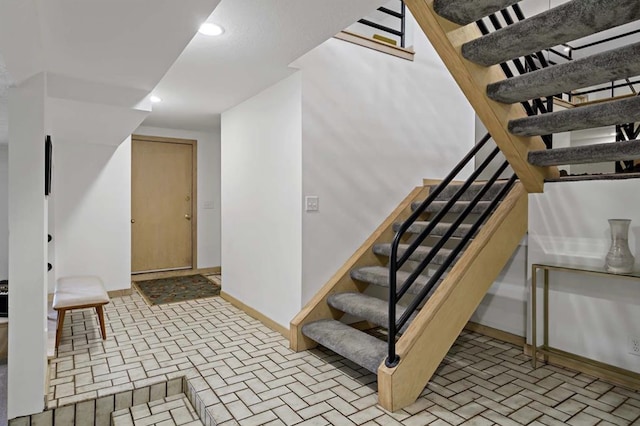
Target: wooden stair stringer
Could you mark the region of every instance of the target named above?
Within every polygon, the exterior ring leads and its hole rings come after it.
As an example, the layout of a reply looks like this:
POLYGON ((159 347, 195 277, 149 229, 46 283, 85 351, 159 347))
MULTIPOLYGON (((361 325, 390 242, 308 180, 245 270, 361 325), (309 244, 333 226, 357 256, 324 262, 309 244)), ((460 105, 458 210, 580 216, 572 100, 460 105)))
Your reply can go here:
POLYGON ((415 402, 479 304, 514 252, 527 230, 528 199, 527 192, 521 183, 517 182, 514 187, 481 229, 479 233, 429 300, 397 342, 396 350, 401 362, 394 368, 387 368, 383 362, 378 370, 378 381, 379 403, 386 409, 392 412, 403 408, 415 402))
POLYGON ((486 94, 486 85, 506 79, 499 65, 484 67, 473 63, 462 57, 461 46, 466 42, 478 38, 481 34, 475 23, 462 27, 447 20, 436 14, 433 8, 433 0, 406 0, 406 4, 444 63, 487 129, 494 139, 529 193, 543 192, 544 179, 558 177, 559 173, 556 167, 538 167, 530 165, 527 160, 528 151, 546 149, 541 137, 524 137, 512 135, 508 130, 507 125, 510 120, 527 117, 523 107, 519 104, 504 104, 491 100, 486 94))
POLYGON ((352 269, 368 266, 385 265, 386 258, 377 256, 373 251, 373 245, 392 241, 395 234, 393 230, 393 224, 407 219, 412 212, 411 205, 414 201, 424 200, 429 195, 429 187, 425 185, 413 189, 408 195, 372 234, 314 296, 294 318, 290 324, 290 348, 295 351, 303 351, 317 346, 316 342, 303 335, 301 329, 305 324, 323 319, 339 319, 343 313, 329 307, 327 299, 332 293, 349 292, 362 292, 367 288, 367 284, 354 281, 350 275, 352 269))

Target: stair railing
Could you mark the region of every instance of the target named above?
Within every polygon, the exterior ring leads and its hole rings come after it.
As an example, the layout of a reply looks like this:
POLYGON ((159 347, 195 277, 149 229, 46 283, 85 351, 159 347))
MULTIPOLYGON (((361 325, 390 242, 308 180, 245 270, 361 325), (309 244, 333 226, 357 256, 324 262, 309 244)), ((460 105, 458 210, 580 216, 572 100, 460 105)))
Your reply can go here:
MULTIPOLYGON (((512 78, 515 74, 511 68, 510 63, 514 65, 518 75, 520 75, 553 65, 547 59, 542 52, 535 52, 532 54, 523 56, 522 59, 518 58, 513 59, 500 65, 507 78, 512 78), (537 66, 536 60, 541 65, 537 66)), ((528 116, 553 112, 553 96, 548 96, 544 100, 540 98, 529 101, 525 101, 521 103, 525 110, 528 116)), ((517 21, 522 21, 526 19, 518 3, 499 11, 506 25, 511 25, 515 23, 514 14, 517 21)), ((493 31, 498 31, 503 27, 499 19, 496 13, 486 16, 493 27, 493 31)), ((476 22, 482 34, 486 35, 492 32, 483 19, 476 22)), ((547 148, 552 148, 553 135, 543 135, 542 138, 547 148)), ((553 51, 557 54, 560 53, 553 51)))
MULTIPOLYGON (((621 142, 626 141, 637 140, 640 135, 640 126, 636 123, 629 123, 627 124, 616 125, 616 142, 621 142)), ((634 160, 624 160, 620 161, 615 161, 615 173, 626 173, 634 171, 636 166, 634 160)))
POLYGON ((406 7, 404 1, 400 0, 399 11, 393 10, 383 6, 379 7, 377 11, 400 20, 399 24, 399 29, 393 28, 365 18, 358 20, 358 23, 369 27, 374 28, 397 37, 400 39, 400 47, 405 47, 406 7))
POLYGON ((399 361, 395 346, 396 338, 411 317, 417 310, 440 280, 442 276, 456 259, 462 250, 506 194, 516 179, 515 174, 510 178, 467 232, 463 235, 442 264, 430 278, 425 286, 404 311, 400 318, 396 318, 398 302, 407 292, 441 249, 458 230, 460 226, 475 209, 496 181, 508 167, 508 163, 505 159, 488 180, 483 183, 481 188, 430 251, 398 288, 397 273, 422 243, 442 220, 461 197, 488 167, 500 152, 497 146, 459 187, 442 208, 429 220, 429 224, 418 234, 399 257, 398 253, 400 244, 408 230, 424 213, 427 209, 485 145, 492 137, 487 133, 465 156, 443 180, 400 226, 394 237, 391 247, 389 266, 388 345, 388 356, 384 363, 389 367, 395 367, 399 361))

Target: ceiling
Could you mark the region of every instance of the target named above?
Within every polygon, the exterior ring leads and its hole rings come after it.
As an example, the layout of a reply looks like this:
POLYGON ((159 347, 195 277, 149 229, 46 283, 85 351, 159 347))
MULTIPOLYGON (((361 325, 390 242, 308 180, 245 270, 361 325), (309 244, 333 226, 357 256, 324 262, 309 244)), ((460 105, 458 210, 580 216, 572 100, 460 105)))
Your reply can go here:
POLYGON ((260 0, 223 0, 207 21, 224 26, 225 33, 217 38, 197 34, 154 90, 154 94, 162 98, 164 102, 153 105, 153 111, 142 124, 150 126, 206 131, 219 127, 219 114, 247 99, 293 72, 289 65, 293 61, 383 4, 385 0, 260 0))
MULTIPOLYGON (((117 140, 125 130, 117 131, 109 127, 108 114, 126 123, 126 127, 144 119, 142 125, 200 131, 209 131, 220 127, 220 114, 294 72, 289 65, 302 55, 378 7, 385 0, 181 0, 111 0, 107 1, 65 0, 0 0, 0 143, 7 143, 7 87, 45 69, 49 74, 49 96, 56 99, 52 105, 59 110, 53 115, 62 126, 73 118, 81 117, 86 124, 84 132, 76 127, 66 129, 69 137, 77 138, 89 134, 93 126, 101 126, 112 140, 117 140), (195 33, 204 20, 222 25, 226 32, 220 37, 209 37, 195 33), (152 91, 164 101, 154 105, 151 114, 147 95, 152 91), (135 113, 124 119, 122 107, 135 113)), ((521 4, 527 17, 569 0, 523 0, 521 4)))
MULTIPOLYGON (((47 73, 47 85, 45 100, 50 118, 50 129, 58 140, 80 139, 92 143, 120 144, 150 112, 149 93, 157 84, 196 33, 198 27, 213 11, 221 0, 89 0, 0 0, 0 52, 14 83, 18 84, 39 73, 47 73)), ((6 135, 6 125, 0 132, 6 135)))

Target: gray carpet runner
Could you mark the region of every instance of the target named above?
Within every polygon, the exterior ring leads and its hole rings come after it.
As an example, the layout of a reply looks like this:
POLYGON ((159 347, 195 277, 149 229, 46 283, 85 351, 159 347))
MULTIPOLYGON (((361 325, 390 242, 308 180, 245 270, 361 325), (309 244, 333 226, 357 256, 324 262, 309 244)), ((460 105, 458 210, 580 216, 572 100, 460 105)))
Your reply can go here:
POLYGON ((521 0, 476 0, 472 1, 466 0, 435 0, 433 5, 435 13, 455 23, 462 25, 466 25, 498 11, 519 2, 521 0))
MULTIPOLYGON (((572 0, 557 7, 539 14, 467 43, 462 46, 462 55, 467 59, 480 65, 489 66, 501 63, 511 59, 529 54, 568 42, 617 26, 640 19, 640 2, 636 0, 572 0)), ((467 1, 465 7, 476 1, 467 1)))
POLYGON ((379 366, 386 357, 387 349, 387 343, 338 321, 332 320, 322 320, 307 324, 302 327, 302 333, 309 338, 318 342, 326 347, 372 372, 376 373, 379 366))
POLYGON ((508 125, 509 131, 513 134, 521 136, 536 136, 575 130, 579 130, 640 121, 640 97, 635 97, 620 99, 598 104, 574 108, 562 111, 527 117, 510 121, 508 125))
POLYGON ((613 161, 634 160, 640 158, 640 141, 634 140, 632 141, 627 141, 596 144, 577 147, 561 148, 547 150, 533 151, 529 152, 528 159, 529 163, 538 166, 567 165, 572 164, 583 164, 601 162, 613 161))
MULTIPOLYGON (((408 228, 407 233, 418 234, 425 230, 429 226, 430 222, 426 221, 416 221, 408 228)), ((435 236, 443 236, 450 228, 452 224, 450 223, 438 223, 428 235, 435 236)), ((468 224, 460 224, 453 233, 452 236, 457 238, 461 238, 465 236, 470 230, 472 225, 468 224)), ((401 225, 400 223, 394 223, 393 228, 394 232, 396 232, 400 229, 401 225)))
MULTIPOLYGON (((354 269, 350 272, 351 279, 383 287, 389 287, 389 268, 380 266, 368 266, 354 269)), ((407 293, 416 295, 422 291, 429 280, 428 275, 419 275, 416 280, 409 289, 407 293)), ((398 285, 399 286, 406 281, 410 274, 409 272, 403 271, 398 271, 396 277, 398 285)), ((440 282, 440 281, 434 286, 434 290, 440 282)))
MULTIPOLYGON (((427 246, 419 246, 409 257, 410 260, 419 262, 426 258, 432 250, 432 248, 427 246)), ((433 258, 430 263, 437 265, 443 264, 451 253, 450 249, 441 248, 433 258)), ((374 244, 373 251, 376 255, 388 256, 391 254, 391 243, 374 244)), ((400 244, 398 247, 398 255, 402 256, 406 251, 409 246, 408 244, 400 244)))
MULTIPOLYGON (((337 293, 332 295, 327 299, 327 303, 332 307, 341 311, 352 315, 384 328, 388 328, 388 304, 386 301, 360 293, 349 292, 347 293, 337 293)), ((396 305, 396 320, 405 312, 406 308, 401 305, 396 305)), ((414 313, 400 332, 403 332, 417 314, 414 313)))
MULTIPOLYGON (((436 213, 443 209, 447 203, 446 201, 434 201, 429 205, 425 211, 427 213, 436 213)), ((468 201, 458 201, 450 208, 449 213, 461 213, 469 206, 470 202, 468 201)), ((471 213, 474 214, 479 214, 483 212, 487 209, 490 204, 490 201, 480 201, 472 208, 471 213)), ((414 211, 420 206, 421 202, 414 202, 411 207, 414 211)))
MULTIPOLYGON (((480 192, 484 186, 484 183, 477 183, 469 186, 459 199, 459 201, 469 201, 475 197, 480 192)), ((450 184, 436 197, 436 201, 449 201, 461 187, 459 184, 450 184)), ((496 197, 506 184, 506 181, 497 181, 482 197, 483 200, 491 200, 496 197)), ((435 191, 436 185, 429 186, 431 192, 435 191)))
POLYGON ((613 81, 640 75, 640 42, 630 45, 607 51, 584 58, 545 68, 501 81, 487 86, 487 94, 489 98, 502 103, 514 103, 554 95, 613 81))

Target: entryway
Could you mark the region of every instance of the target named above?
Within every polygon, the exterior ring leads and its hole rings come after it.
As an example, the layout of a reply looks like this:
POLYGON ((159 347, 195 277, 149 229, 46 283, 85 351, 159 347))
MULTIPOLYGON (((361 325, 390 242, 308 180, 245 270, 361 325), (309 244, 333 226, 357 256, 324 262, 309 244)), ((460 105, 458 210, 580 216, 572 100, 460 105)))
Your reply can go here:
POLYGON ((196 208, 197 204, 196 195, 196 140, 191 140, 133 135, 132 140, 132 174, 131 203, 132 273, 188 269, 194 268, 196 264, 196 208))

